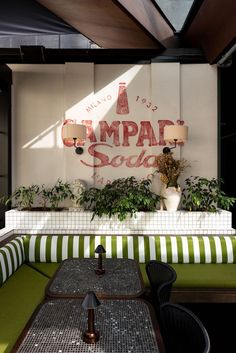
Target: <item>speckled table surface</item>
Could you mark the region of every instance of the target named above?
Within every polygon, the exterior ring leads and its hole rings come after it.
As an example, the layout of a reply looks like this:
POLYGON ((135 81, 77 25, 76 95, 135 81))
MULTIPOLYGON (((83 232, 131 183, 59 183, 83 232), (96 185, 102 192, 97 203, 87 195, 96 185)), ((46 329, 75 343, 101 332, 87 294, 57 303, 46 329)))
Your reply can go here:
POLYGON ((161 342, 159 342, 158 330, 156 323, 151 314, 150 307, 143 301, 139 299, 105 299, 101 300, 101 304, 95 311, 95 328, 100 334, 99 340, 94 344, 88 344, 83 341, 82 336, 83 332, 87 329, 87 312, 81 306, 82 299, 51 299, 42 304, 32 320, 28 324, 24 332, 13 349, 12 353, 90 353, 161 353, 161 342))
POLYGON ((46 295, 49 297, 64 297, 68 298, 73 297, 83 297, 90 290, 94 291, 98 297, 107 297, 105 298, 122 297, 129 298, 136 297, 142 294, 144 287, 143 282, 138 263, 134 260, 128 259, 103 259, 103 267, 105 270, 105 275, 97 275, 95 271, 98 261, 97 259, 86 259, 74 258, 63 261, 61 265, 49 283, 46 289, 46 295))

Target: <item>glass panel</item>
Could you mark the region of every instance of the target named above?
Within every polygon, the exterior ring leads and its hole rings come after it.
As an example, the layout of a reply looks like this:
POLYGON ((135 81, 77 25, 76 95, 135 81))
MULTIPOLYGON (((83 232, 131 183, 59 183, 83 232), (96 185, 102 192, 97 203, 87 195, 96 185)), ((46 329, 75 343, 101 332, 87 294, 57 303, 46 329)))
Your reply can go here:
POLYGON ((155 0, 157 4, 168 19, 177 31, 180 31, 190 10, 191 7, 194 0, 155 0))

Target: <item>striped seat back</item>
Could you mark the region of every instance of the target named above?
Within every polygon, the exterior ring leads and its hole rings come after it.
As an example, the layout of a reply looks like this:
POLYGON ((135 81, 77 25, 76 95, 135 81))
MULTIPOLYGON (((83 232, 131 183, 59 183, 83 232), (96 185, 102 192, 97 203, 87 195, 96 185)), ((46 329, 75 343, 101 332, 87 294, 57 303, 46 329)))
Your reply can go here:
POLYGON ((22 265, 25 261, 25 257, 23 240, 22 237, 18 236, 13 240, 9 241, 7 244, 0 248, 0 286, 22 265))
POLYGON ((24 235, 24 240, 26 262, 60 262, 65 259, 71 257, 75 257, 86 258, 95 257, 94 251, 98 244, 102 244, 106 250, 105 258, 125 258, 134 259, 141 263, 146 263, 150 260, 158 260, 169 263, 232 263, 236 262, 236 236, 147 236, 140 236, 134 235, 126 236, 112 235, 114 236, 86 235, 24 235))

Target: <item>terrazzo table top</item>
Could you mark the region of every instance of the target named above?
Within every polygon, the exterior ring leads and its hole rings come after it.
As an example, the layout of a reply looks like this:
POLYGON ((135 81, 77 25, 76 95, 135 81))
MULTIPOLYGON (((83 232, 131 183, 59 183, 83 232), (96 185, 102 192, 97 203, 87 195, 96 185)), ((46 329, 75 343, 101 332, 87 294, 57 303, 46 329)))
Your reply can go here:
POLYGON ((103 297, 110 298, 118 297, 129 298, 140 296, 144 290, 144 286, 138 263, 134 260, 128 259, 103 259, 103 267, 105 270, 105 275, 98 275, 94 272, 97 267, 98 259, 73 258, 63 261, 54 276, 50 281, 46 289, 46 297, 64 297, 68 298, 79 297, 84 297, 88 291, 94 291, 99 298, 103 297))
POLYGON ((80 299, 53 299, 46 302, 42 305, 28 324, 25 330, 13 349, 12 353, 96 353, 161 353, 163 350, 162 341, 160 337, 158 327, 149 305, 140 299, 124 300, 117 299, 113 300, 109 299, 101 300, 101 304, 95 311, 95 330, 99 331, 99 340, 94 344, 87 344, 82 339, 82 334, 87 328, 87 312, 82 308, 80 299))

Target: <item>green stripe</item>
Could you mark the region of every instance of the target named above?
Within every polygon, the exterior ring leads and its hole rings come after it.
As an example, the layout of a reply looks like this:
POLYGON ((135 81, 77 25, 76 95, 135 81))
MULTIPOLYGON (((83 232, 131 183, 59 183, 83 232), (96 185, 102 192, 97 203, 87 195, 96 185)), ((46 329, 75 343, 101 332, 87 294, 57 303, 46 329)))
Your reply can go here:
POLYGON ((122 236, 122 240, 123 254, 123 258, 127 259, 128 257, 128 240, 127 236, 122 236))
POLYGON ((24 247, 25 259, 26 262, 29 262, 29 249, 30 237, 26 235, 24 235, 23 238, 24 247))
POLYGON ((138 236, 134 236, 133 239, 133 243, 134 255, 134 259, 138 261, 139 263, 139 247, 138 236))
POLYGON ((187 240, 188 244, 189 258, 189 263, 194 263, 194 248, 193 241, 192 237, 189 237, 188 235, 187 240))
POLYGON ((15 243, 13 243, 14 246, 16 250, 16 254, 18 263, 18 267, 20 267, 20 266, 24 260, 24 250, 22 242, 22 238, 21 241, 19 238, 15 238, 15 243), (17 246, 18 244, 20 250, 19 251, 17 246), (20 256, 21 254, 21 258, 20 256), (17 242, 17 245, 16 244, 17 242), (21 259, 23 260, 20 260, 21 259))
POLYGON ((94 258, 95 256, 95 235, 90 235, 90 239, 89 246, 90 244, 89 249, 89 255, 90 253, 89 257, 91 258, 94 258))
POLYGON ((18 237, 20 238, 16 238, 20 245, 21 252, 22 256, 22 262, 25 262, 25 254, 24 241, 22 237, 18 237))
POLYGON ((155 245, 156 255, 156 259, 157 261, 161 261, 161 253, 160 242, 160 238, 159 236, 155 236, 154 241, 155 239, 155 245))
POLYGON ((116 236, 112 236, 111 239, 112 256, 112 258, 117 258, 117 249, 116 236))
POLYGON ((166 236, 165 238, 166 242, 166 249, 167 259, 167 263, 172 263, 172 249, 170 236, 166 236))
POLYGON ((62 236, 58 236, 57 245, 57 262, 61 262, 62 260, 62 238, 63 238, 62 236))
POLYGON ((202 236, 198 236, 199 243, 200 259, 200 263, 205 263, 206 261, 206 257, 204 243, 203 238, 202 236))
POLYGON ((85 236, 81 235, 79 237, 79 258, 84 258, 84 237, 85 236))
POLYGON ((41 236, 37 236, 35 242, 34 254, 35 256, 35 262, 40 262, 40 248, 41 240, 41 236))
POLYGON ((209 237, 209 240, 211 252, 211 263, 216 263, 216 250, 214 238, 212 237, 213 236, 209 237))
POLYGON ((102 234, 100 238, 100 243, 104 248, 106 251, 106 253, 104 254, 103 255, 105 259, 107 255, 106 242, 106 236, 102 236, 102 234))
POLYGON ((18 252, 17 245, 13 242, 11 242, 12 246, 13 246, 16 259, 16 269, 13 270, 16 271, 20 266, 19 254, 18 252))
POLYGON ((52 262, 51 251, 52 238, 51 236, 47 236, 46 241, 46 254, 45 259, 46 257, 46 262, 50 263, 52 262))
POLYGON ((19 251, 17 245, 19 244, 16 240, 17 244, 14 242, 13 245, 14 246, 17 259, 17 268, 19 268, 21 266, 20 255, 22 256, 22 249, 20 245, 19 246, 20 250, 19 251))
POLYGON ((146 262, 150 261, 150 249, 149 238, 148 236, 144 236, 144 253, 145 259, 144 257, 144 262, 146 262))
POLYGON ((73 236, 69 235, 68 240, 68 258, 73 258, 73 236))
POLYGON ((224 238, 225 237, 220 236, 222 237, 219 237, 221 243, 222 255, 222 263, 227 263, 228 261, 228 255, 227 251, 226 242, 224 238))
POLYGON ((181 236, 177 236, 176 238, 177 242, 177 246, 178 258, 178 263, 183 263, 183 248, 181 238, 181 236))

